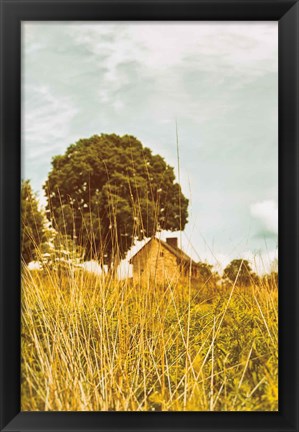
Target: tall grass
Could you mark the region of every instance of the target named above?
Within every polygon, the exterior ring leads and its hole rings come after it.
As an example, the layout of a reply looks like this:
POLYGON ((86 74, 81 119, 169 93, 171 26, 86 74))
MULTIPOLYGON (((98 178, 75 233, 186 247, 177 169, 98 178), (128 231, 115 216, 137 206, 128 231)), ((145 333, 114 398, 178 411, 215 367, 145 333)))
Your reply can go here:
MULTIPOLYGON (((41 270, 31 271, 24 265, 22 272, 22 333, 21 342, 22 363, 21 408, 25 411, 108 411, 274 411, 278 409, 278 295, 276 282, 269 277, 247 288, 238 286, 238 278, 233 284, 220 285, 210 280, 191 284, 191 277, 184 283, 178 279, 161 286, 152 282, 142 285, 134 283, 131 279, 117 280, 114 271, 100 275, 95 275, 77 267, 78 250, 62 238, 66 231, 57 239, 61 242, 41 270)), ((109 215, 112 232, 118 233, 113 202, 109 215)), ((117 234, 111 242, 114 249, 112 256, 120 258, 117 234)), ((132 208, 133 215, 139 215, 141 208, 138 197, 132 208)), ((84 234, 94 243, 92 222, 84 234)), ((144 231, 142 226, 133 226, 133 239, 144 231)), ((96 259, 103 264, 104 246, 96 259)), ((103 237, 99 245, 104 245, 107 239, 103 237)), ((37 254, 43 262, 41 249, 37 254)), ((154 207, 158 209, 158 201, 154 207)))
POLYGON ((21 410, 105 411, 109 410, 128 411, 273 411, 278 409, 278 302, 277 287, 263 286, 239 287, 235 284, 226 287, 208 288, 203 284, 196 288, 175 283, 163 287, 134 285, 130 280, 118 281, 107 275, 97 275, 69 267, 60 272, 48 267, 41 271, 31 271, 24 267, 22 273, 22 385, 21 410))

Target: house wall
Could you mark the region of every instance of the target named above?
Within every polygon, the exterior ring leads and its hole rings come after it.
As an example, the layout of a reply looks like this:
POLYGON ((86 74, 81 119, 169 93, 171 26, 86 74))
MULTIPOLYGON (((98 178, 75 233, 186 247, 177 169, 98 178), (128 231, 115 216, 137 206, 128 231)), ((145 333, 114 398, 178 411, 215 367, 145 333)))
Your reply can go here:
POLYGON ((132 259, 133 269, 133 282, 144 285, 149 283, 162 284, 167 284, 171 282, 176 282, 180 276, 180 271, 177 262, 177 258, 166 249, 161 244, 157 239, 153 239, 132 259))

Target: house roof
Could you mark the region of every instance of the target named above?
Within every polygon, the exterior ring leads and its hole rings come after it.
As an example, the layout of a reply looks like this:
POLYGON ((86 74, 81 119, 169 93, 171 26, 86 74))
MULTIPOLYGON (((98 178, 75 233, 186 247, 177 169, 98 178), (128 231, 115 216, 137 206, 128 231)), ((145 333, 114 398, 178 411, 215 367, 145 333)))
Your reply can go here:
POLYGON ((158 242, 171 253, 182 262, 185 262, 189 264, 192 263, 192 265, 197 265, 197 263, 192 260, 192 258, 187 255, 184 251, 179 248, 171 246, 170 244, 155 237, 153 237, 130 259, 129 263, 132 264, 133 259, 152 241, 155 240, 158 242))

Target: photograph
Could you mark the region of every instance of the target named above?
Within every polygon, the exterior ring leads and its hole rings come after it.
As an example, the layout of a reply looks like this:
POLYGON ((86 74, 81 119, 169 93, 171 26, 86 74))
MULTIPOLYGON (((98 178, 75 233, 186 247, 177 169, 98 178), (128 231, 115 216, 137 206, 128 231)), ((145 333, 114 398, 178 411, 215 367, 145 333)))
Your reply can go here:
POLYGON ((270 412, 279 411, 278 360, 278 21, 24 21, 21 25, 21 182, 20 186, 21 226, 21 411, 214 412, 270 412))

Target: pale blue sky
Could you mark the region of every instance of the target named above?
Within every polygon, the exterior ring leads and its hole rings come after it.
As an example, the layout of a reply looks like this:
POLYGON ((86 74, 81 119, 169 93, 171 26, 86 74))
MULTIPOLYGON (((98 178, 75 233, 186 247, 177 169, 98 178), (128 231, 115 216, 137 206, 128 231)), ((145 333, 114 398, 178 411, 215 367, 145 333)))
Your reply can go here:
POLYGON ((276 255, 277 243, 278 149, 278 22, 194 22, 184 23, 154 22, 136 23, 125 22, 63 23, 25 22, 22 26, 22 106, 23 110, 22 157, 23 177, 31 179, 33 188, 42 198, 42 186, 50 169, 51 157, 64 153, 69 144, 76 142, 80 138, 102 133, 133 134, 155 153, 159 153, 177 170, 175 123, 177 119, 179 138, 181 174, 181 182, 184 194, 190 198, 189 223, 182 237, 184 249, 196 258, 224 264, 230 259, 241 256, 252 258, 257 252, 269 261, 276 255))

